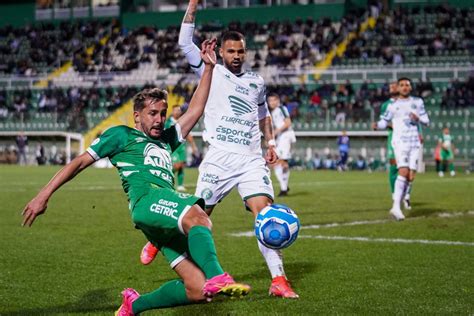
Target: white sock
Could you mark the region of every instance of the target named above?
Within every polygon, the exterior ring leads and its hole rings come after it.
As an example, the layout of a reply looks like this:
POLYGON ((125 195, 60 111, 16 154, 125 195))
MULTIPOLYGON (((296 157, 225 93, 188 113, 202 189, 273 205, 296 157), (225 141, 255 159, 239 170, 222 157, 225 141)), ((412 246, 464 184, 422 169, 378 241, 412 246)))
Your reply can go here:
POLYGON ((280 250, 276 250, 265 247, 264 245, 257 241, 259 249, 263 256, 267 264, 267 265, 272 277, 272 279, 278 276, 284 276, 285 274, 283 266, 282 255, 280 250))
POLYGON ((283 191, 287 191, 288 187, 290 172, 289 168, 286 168, 286 171, 283 171, 283 180, 285 185, 283 190, 283 186, 282 189, 283 191))
POLYGON ((280 185, 280 189, 283 191, 286 191, 286 185, 284 179, 283 173, 283 169, 281 165, 277 164, 274 168, 275 175, 280 185))
POLYGON ((400 208, 400 203, 406 191, 406 188, 408 184, 408 182, 406 178, 402 176, 398 175, 396 180, 395 182, 395 186, 393 204, 393 208, 400 208))

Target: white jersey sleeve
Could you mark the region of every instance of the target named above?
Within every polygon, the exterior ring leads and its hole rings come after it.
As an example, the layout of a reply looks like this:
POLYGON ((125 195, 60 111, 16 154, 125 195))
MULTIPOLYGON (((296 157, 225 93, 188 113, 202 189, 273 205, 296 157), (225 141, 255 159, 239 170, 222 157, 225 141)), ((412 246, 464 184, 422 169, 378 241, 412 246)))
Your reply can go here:
POLYGON ((178 45, 185 56, 192 70, 200 77, 201 77, 205 66, 201 57, 200 50, 193 42, 193 36, 195 27, 193 23, 182 23, 179 35, 178 45))

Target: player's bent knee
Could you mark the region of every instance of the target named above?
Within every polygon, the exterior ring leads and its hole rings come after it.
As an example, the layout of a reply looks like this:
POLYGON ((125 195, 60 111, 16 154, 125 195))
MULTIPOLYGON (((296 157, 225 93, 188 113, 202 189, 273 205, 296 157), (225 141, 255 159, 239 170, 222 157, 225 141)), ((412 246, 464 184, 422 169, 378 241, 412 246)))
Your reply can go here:
POLYGON ((195 205, 194 204, 184 217, 182 223, 183 228, 186 234, 187 233, 188 233, 191 228, 195 226, 204 226, 210 229, 212 229, 212 223, 209 217, 199 206, 195 205))

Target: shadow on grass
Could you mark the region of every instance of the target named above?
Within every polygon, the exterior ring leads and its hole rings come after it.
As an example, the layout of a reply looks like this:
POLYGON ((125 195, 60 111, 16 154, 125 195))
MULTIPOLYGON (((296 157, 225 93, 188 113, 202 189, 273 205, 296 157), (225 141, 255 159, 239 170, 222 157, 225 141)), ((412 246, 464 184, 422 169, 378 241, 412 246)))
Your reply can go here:
POLYGON ((22 309, 17 311, 11 311, 0 314, 3 316, 38 315, 70 314, 79 313, 83 313, 104 312, 111 313, 118 308, 120 302, 118 298, 111 298, 107 293, 108 289, 96 289, 98 290, 93 290, 86 293, 76 301, 61 305, 52 306, 41 308, 22 309))
POLYGON ((414 206, 413 206, 412 210, 408 213, 407 217, 409 218, 424 217, 440 213, 446 212, 446 210, 437 208, 427 207, 418 208, 418 205, 414 206))

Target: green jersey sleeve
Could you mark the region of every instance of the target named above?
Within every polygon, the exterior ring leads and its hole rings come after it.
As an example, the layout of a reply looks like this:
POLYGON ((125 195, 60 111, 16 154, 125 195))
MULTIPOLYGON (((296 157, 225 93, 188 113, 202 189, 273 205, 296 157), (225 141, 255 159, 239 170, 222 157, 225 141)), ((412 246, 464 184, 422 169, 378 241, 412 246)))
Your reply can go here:
POLYGON ((180 125, 177 123, 164 130, 163 133, 162 139, 164 142, 169 144, 172 152, 174 152, 181 144, 184 140, 181 133, 181 129, 180 125))
POLYGON ((121 151, 125 145, 127 141, 128 137, 128 128, 125 126, 117 126, 108 129, 99 137, 93 141, 87 151, 96 161, 102 158, 109 157, 113 156, 121 151))

